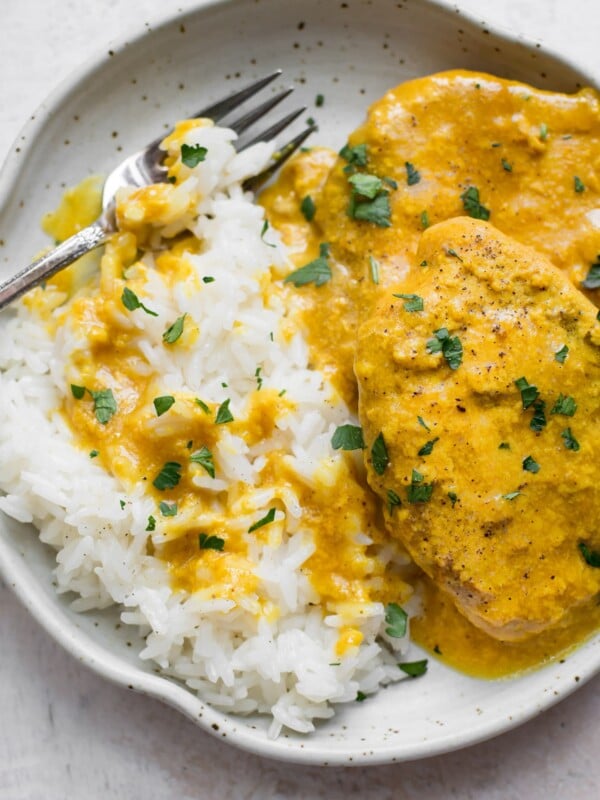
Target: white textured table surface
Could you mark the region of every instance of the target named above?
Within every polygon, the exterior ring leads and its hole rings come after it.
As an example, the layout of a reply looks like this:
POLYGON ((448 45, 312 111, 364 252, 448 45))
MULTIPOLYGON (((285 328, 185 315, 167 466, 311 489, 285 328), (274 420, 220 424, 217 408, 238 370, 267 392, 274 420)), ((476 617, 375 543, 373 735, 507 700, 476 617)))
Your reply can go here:
MULTIPOLYGON (((596 765, 600 750, 600 683, 598 678, 543 716, 492 741, 450 755, 392 767, 328 770, 282 765, 239 752, 209 737, 169 708, 106 683, 66 655, 24 611, 8 589, 0 584, 0 800, 57 800, 61 798, 106 798, 256 800, 295 798, 338 800, 345 797, 439 800, 450 798, 485 800, 549 799, 590 800, 600 797, 600 776, 596 765)), ((196 3, 189 0, 2 0, 0 63, 0 158, 6 153, 24 120, 55 85, 82 61, 133 23, 153 22, 176 6, 185 10, 196 3)), ((546 43, 600 78, 600 2, 594 0, 463 0, 457 6, 546 43)))

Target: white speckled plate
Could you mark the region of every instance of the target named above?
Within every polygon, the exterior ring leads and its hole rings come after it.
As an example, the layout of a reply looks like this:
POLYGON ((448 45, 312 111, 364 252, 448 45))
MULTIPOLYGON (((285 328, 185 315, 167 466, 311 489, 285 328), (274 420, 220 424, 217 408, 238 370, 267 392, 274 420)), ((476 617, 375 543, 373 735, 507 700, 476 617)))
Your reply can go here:
MULTIPOLYGON (((472 68, 530 82, 543 88, 569 91, 592 81, 561 60, 541 51, 539 47, 484 28, 450 9, 419 0, 396 2, 389 0, 233 0, 199 4, 196 10, 150 31, 141 20, 139 30, 88 65, 50 97, 29 122, 9 156, 0 179, 0 276, 17 270, 45 242, 36 225, 45 211, 54 206, 64 186, 75 183, 89 173, 108 172, 123 154, 138 148, 175 121, 232 88, 280 66, 297 86, 296 101, 304 101, 321 126, 315 140, 338 148, 363 116, 367 105, 390 87, 412 77, 454 67, 472 68), (323 108, 313 108, 317 92, 326 96, 323 108)), ((565 660, 517 679, 491 682, 469 679, 433 661, 425 678, 406 682, 383 691, 365 703, 345 707, 310 736, 284 735, 274 742, 267 739, 265 719, 229 717, 206 706, 180 684, 160 677, 135 656, 140 644, 130 630, 116 628, 117 612, 78 615, 69 610, 68 599, 56 596, 52 584, 53 552, 41 545, 33 529, 0 516, 0 565, 3 576, 42 625, 77 658, 108 678, 171 704, 211 733, 241 747, 270 757, 315 764, 381 763, 418 758, 455 749, 492 736, 522 722, 564 697, 600 670, 600 637, 596 637, 565 660)))

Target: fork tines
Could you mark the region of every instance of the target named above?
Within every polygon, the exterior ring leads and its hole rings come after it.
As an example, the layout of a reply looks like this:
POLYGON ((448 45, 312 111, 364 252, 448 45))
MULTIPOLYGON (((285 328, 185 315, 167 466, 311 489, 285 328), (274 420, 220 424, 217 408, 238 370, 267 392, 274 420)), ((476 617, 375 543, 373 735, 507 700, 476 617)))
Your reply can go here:
POLYGON ((219 101, 203 109, 193 116, 200 117, 206 117, 212 119, 215 123, 219 122, 229 113, 237 108, 282 74, 282 70, 278 69, 267 76, 258 80, 242 89, 219 101))
MULTIPOLYGON (((247 131, 293 92, 293 86, 283 90, 256 107, 244 113, 230 124, 225 118, 283 74, 279 69, 223 99, 201 110, 195 116, 209 118, 232 129, 239 135, 247 131)), ((245 182, 246 189, 256 190, 271 177, 279 168, 301 145, 309 135, 317 129, 315 124, 311 124, 290 141, 280 147, 273 157, 272 163, 264 171, 245 182)), ((307 107, 301 106, 250 138, 238 140, 236 149, 241 150, 262 141, 271 141, 283 131, 305 111, 307 107)))

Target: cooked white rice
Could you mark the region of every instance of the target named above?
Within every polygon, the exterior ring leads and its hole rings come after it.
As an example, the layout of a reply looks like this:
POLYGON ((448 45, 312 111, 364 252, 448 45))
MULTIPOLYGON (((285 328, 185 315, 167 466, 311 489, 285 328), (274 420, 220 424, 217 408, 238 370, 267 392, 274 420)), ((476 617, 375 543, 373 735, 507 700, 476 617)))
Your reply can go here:
MULTIPOLYGON (((375 602, 341 608, 327 616, 301 567, 316 547, 304 524, 299 499, 290 490, 277 495, 286 508, 277 515, 281 539, 261 543, 248 537, 249 554, 263 594, 279 610, 276 619, 257 613, 255 597, 238 602, 174 589, 164 561, 147 553, 147 522, 157 503, 141 486, 125 487, 77 444, 61 409, 71 383, 79 383, 72 356, 87 346, 74 325, 64 323, 53 338, 44 322, 22 305, 0 318, 0 489, 0 510, 19 521, 36 525, 42 540, 57 551, 55 573, 58 592, 74 592, 73 608, 84 613, 119 603, 123 623, 139 627, 147 643, 139 657, 153 660, 164 674, 176 677, 214 707, 241 714, 256 712, 272 715, 271 736, 277 736, 283 726, 302 733, 314 730, 314 719, 331 717, 334 703, 354 702, 359 691, 366 694, 403 675, 396 665, 407 641, 384 636, 384 606, 375 602), (356 625, 364 635, 363 642, 340 658, 335 649, 341 625, 356 625)), ((236 417, 243 417, 247 395, 256 388, 255 369, 260 364, 264 386, 285 389, 296 409, 281 419, 269 440, 249 448, 243 440, 224 431, 215 454, 220 467, 216 480, 199 474, 196 479, 199 487, 225 493, 206 514, 225 512, 244 531, 268 509, 274 494, 256 485, 266 448, 283 449, 300 480, 310 485, 317 470, 332 469, 345 456, 332 450, 330 440, 336 426, 353 420, 320 373, 308 367, 308 348, 300 332, 284 337, 281 326, 286 310, 277 296, 264 301, 259 278, 273 267, 282 274, 292 269, 275 231, 263 232, 263 211, 241 187, 242 179, 260 170, 271 155, 266 144, 235 154, 232 131, 207 127, 188 131, 186 142, 207 147, 208 156, 177 189, 184 198, 193 191, 200 197, 194 214, 180 217, 160 232, 168 236, 188 226, 204 243, 202 253, 190 257, 198 280, 170 287, 147 255, 148 279, 144 300, 159 316, 123 313, 121 324, 136 327, 147 372, 159 377, 162 394, 194 394, 213 404, 222 401, 224 382, 236 417), (165 322, 185 314, 199 324, 199 337, 192 348, 167 348, 161 343, 165 322), (228 487, 241 480, 246 485, 242 501, 226 494, 228 487), (218 276, 210 285, 200 282, 205 276, 218 276)), ((177 420, 171 413, 149 420, 149 435, 166 435, 177 420)), ((166 538, 164 528, 152 535, 157 545, 166 538)), ((369 544, 363 531, 355 534, 369 544)))

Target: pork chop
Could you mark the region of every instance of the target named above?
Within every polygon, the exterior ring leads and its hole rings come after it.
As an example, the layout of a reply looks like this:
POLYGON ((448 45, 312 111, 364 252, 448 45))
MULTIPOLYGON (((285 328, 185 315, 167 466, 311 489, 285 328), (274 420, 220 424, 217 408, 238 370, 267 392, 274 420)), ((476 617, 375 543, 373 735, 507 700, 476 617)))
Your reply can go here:
POLYGON ((437 224, 423 233, 415 265, 400 284, 387 289, 370 318, 360 327, 355 370, 359 385, 359 411, 365 439, 369 482, 386 504, 386 519, 391 535, 402 541, 417 564, 452 596, 460 611, 473 623, 500 640, 520 640, 567 620, 570 609, 595 600, 600 590, 600 430, 600 324, 595 306, 570 283, 566 275, 540 254, 506 236, 484 221, 460 217, 437 224))

